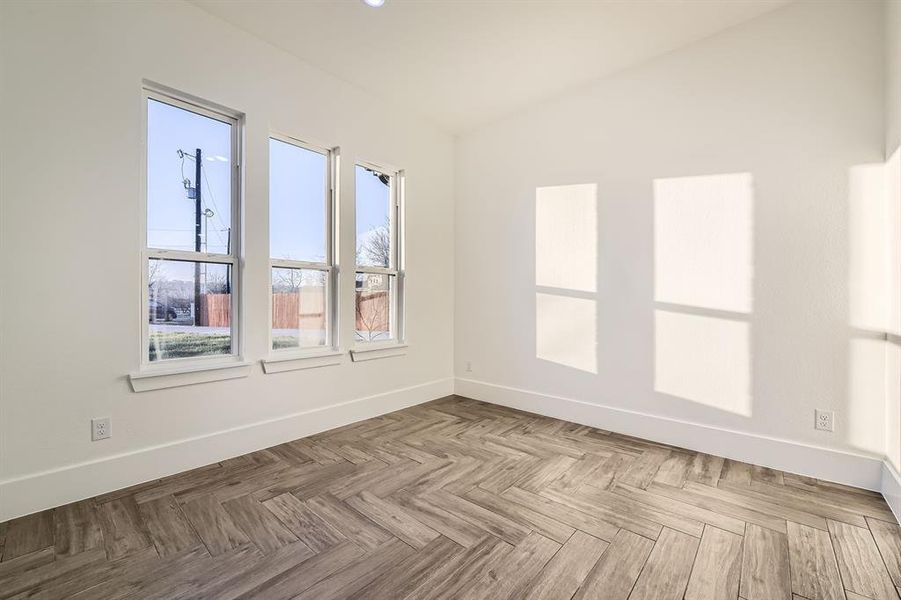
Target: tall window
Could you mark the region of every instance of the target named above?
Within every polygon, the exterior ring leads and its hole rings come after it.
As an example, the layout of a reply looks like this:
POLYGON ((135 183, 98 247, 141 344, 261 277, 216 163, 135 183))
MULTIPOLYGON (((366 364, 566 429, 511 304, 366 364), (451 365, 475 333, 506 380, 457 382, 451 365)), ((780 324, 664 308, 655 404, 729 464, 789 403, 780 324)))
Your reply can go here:
POLYGON ((401 249, 402 234, 401 203, 402 173, 390 172, 372 165, 356 164, 355 169, 356 222, 356 253, 355 336, 358 342, 399 341, 403 339, 402 324, 403 268, 401 249))
POLYGON ((147 363, 202 357, 219 357, 239 354, 236 323, 237 295, 239 188, 239 116, 146 90, 146 244, 144 252, 144 359, 147 363))
POLYGON ((335 278, 332 226, 333 220, 333 152, 285 138, 271 137, 270 142, 270 245, 272 302, 271 347, 276 350, 323 347, 334 345, 333 292, 335 278))

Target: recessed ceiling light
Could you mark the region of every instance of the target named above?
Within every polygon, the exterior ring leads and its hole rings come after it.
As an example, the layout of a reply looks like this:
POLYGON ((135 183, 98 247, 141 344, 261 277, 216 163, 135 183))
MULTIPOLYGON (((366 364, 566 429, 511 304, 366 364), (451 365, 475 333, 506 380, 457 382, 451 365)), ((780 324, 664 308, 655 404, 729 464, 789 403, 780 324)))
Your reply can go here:
POLYGON ((385 2, 385 0, 363 0, 368 6, 375 7, 381 7, 385 2))

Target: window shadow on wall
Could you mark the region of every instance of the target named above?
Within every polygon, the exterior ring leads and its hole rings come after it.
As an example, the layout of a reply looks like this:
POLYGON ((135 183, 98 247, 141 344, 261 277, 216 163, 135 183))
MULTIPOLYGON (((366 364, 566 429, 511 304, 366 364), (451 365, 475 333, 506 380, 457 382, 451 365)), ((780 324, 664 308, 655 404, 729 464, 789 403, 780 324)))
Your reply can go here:
POLYGON ((536 188, 535 211, 535 300, 536 358, 597 375, 597 283, 596 279, 597 249, 597 184, 577 184, 536 188))
POLYGON ((751 348, 751 316, 753 308, 753 178, 750 172, 654 179, 654 390, 741 416, 752 415, 751 348))

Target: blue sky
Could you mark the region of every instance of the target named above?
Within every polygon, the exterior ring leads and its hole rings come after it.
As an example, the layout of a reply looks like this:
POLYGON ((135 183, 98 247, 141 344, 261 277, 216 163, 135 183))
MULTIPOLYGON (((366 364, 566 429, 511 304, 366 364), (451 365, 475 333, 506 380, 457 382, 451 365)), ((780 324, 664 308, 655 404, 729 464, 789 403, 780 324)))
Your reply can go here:
POLYGON ((269 148, 270 172, 270 254, 271 258, 299 260, 313 262, 324 262, 326 254, 325 216, 327 159, 325 155, 270 138, 269 148))
MULTIPOLYGON (((202 207, 213 211, 213 216, 203 220, 204 251, 219 253, 228 253, 228 229, 230 222, 230 205, 231 125, 154 100, 148 100, 148 247, 164 249, 194 250, 195 202, 187 197, 182 179, 189 178, 194 186, 195 172, 194 160, 187 156, 183 159, 178 156, 178 149, 192 156, 197 148, 202 149, 203 167, 202 207)), ((325 261, 325 233, 326 156, 278 140, 270 139, 270 257, 315 262, 325 261)), ((356 166, 355 175, 357 244, 364 240, 368 232, 385 225, 390 209, 389 188, 367 169, 356 166)))
POLYGON ((202 208, 213 210, 213 217, 203 217, 205 248, 208 252, 227 253, 231 206, 230 195, 231 136, 229 124, 205 117, 153 100, 148 100, 148 136, 147 149, 148 171, 148 246, 161 249, 194 250, 195 201, 188 198, 182 179, 187 178, 195 185, 195 164, 193 158, 178 158, 179 148, 192 157, 197 148, 202 149, 204 177, 201 197, 202 208))
MULTIPOLYGON (((357 248, 366 238, 367 234, 371 231, 386 225, 390 211, 390 192, 389 187, 381 182, 379 178, 366 168, 357 165, 355 169, 356 215, 356 232, 357 248)), ((387 265, 368 265, 366 260, 362 259, 361 264, 367 264, 367 266, 389 266, 387 265)))

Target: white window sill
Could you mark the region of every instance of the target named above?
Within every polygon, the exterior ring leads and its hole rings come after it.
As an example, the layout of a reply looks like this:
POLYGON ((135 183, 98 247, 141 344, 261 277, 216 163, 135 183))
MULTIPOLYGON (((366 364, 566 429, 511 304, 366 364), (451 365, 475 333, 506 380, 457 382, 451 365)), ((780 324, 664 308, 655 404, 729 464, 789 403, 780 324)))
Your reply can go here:
POLYGON ((344 352, 337 350, 329 350, 325 351, 319 350, 306 353, 292 353, 282 356, 274 355, 261 361, 264 372, 267 374, 279 373, 289 371, 315 368, 338 365, 342 362, 344 352))
POLYGON ((220 363, 179 367, 168 369, 152 369, 130 374, 129 378, 134 392, 141 392, 210 382, 231 379, 246 377, 251 373, 251 362, 238 362, 220 363))
POLYGON ((408 350, 408 345, 403 343, 386 344, 360 345, 350 350, 351 357, 354 362, 358 362, 406 355, 408 350))

